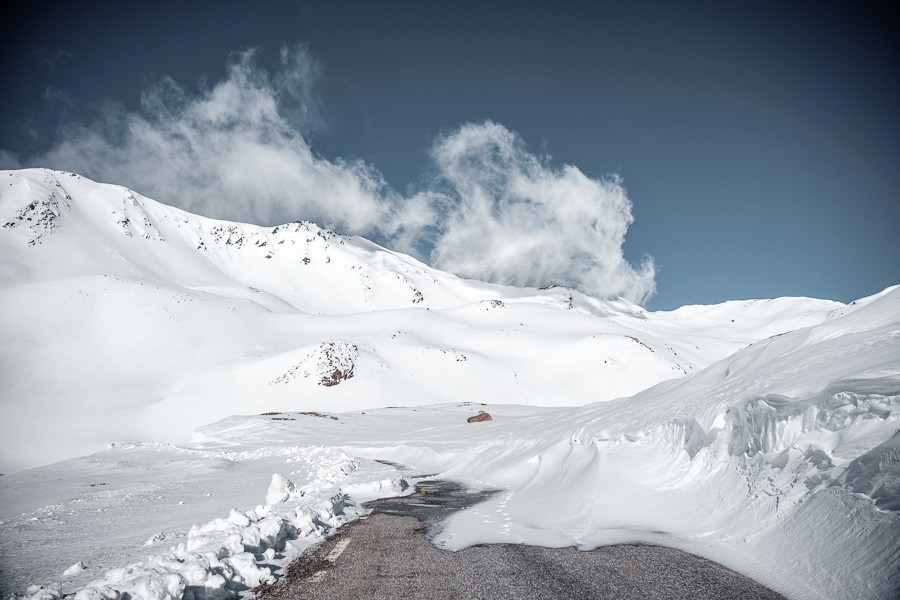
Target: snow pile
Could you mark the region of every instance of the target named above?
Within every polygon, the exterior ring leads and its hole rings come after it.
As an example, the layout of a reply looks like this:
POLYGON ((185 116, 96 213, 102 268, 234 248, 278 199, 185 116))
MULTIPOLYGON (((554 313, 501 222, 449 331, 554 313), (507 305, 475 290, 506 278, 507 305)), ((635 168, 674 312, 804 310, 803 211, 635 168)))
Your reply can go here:
MULTIPOLYGON (((215 519, 201 526, 191 527, 186 539, 164 554, 151 556, 140 562, 108 571, 102 578, 95 580, 75 593, 74 600, 94 600, 131 597, 147 600, 170 600, 236 597, 238 592, 256 587, 263 583, 276 581, 273 570, 264 564, 287 552, 295 556, 309 544, 297 544, 297 540, 309 541, 319 539, 333 529, 359 516, 360 508, 347 502, 345 495, 338 495, 309 507, 296 508, 287 516, 272 515, 270 506, 259 506, 247 512, 232 511, 228 517, 215 519)), ((50 600, 63 597, 61 587, 54 585, 44 587, 30 586, 24 596, 13 596, 25 600, 50 600)))
POLYGON ((277 504, 303 495, 291 481, 280 474, 274 474, 266 495, 266 505, 272 505, 277 504))
POLYGON ((0 524, 2 548, 0 591, 27 600, 74 597, 80 600, 99 598, 228 598, 266 582, 274 582, 283 566, 339 526, 360 516, 362 500, 402 493, 409 485, 393 468, 356 458, 338 449, 319 446, 275 445, 241 446, 233 442, 217 447, 178 447, 165 444, 124 444, 90 457, 2 478, 3 515, 0 524), (228 508, 225 517, 211 518, 218 506, 245 505, 267 489, 257 484, 269 478, 265 504, 246 509, 228 508), (15 513, 54 494, 61 500, 36 510, 15 513), (179 529, 179 523, 205 515, 203 522, 179 529), (82 481, 106 480, 86 487, 82 481), (148 537, 146 531, 165 526, 148 537))

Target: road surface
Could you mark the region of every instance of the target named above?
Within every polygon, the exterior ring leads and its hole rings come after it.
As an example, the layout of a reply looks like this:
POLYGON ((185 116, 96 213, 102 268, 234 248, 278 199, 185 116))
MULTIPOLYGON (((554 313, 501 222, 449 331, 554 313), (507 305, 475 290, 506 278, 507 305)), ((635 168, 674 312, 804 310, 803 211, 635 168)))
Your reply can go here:
POLYGON ((385 499, 368 504, 374 511, 366 518, 341 528, 334 536, 293 563, 283 581, 259 596, 265 600, 372 599, 513 599, 517 600, 572 599, 732 599, 783 599, 780 595, 743 576, 707 560, 670 548, 641 545, 618 545, 585 552, 570 548, 555 549, 533 546, 497 544, 471 547, 457 552, 441 550, 432 545, 427 534, 448 514, 484 499, 490 492, 471 494, 454 482, 426 481, 418 484, 415 495, 385 499))

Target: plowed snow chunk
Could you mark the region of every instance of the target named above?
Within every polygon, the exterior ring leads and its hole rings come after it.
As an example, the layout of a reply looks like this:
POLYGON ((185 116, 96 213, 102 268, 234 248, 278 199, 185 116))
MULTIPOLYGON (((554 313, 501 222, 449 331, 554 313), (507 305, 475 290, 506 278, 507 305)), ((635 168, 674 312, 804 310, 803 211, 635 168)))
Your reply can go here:
POLYGON ((293 482, 286 478, 280 474, 276 473, 272 475, 271 482, 266 495, 266 505, 272 505, 287 501, 289 499, 302 496, 303 492, 298 490, 293 482))

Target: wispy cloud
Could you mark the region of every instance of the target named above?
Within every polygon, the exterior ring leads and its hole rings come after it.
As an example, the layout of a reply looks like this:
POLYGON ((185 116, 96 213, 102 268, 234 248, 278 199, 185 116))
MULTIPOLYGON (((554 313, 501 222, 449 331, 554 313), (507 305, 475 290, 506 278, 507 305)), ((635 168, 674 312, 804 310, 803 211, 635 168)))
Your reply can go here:
POLYGON ((68 50, 61 48, 49 48, 45 47, 37 50, 36 55, 39 64, 53 71, 61 64, 68 62, 72 58, 73 54, 68 50))
POLYGON ((434 266, 470 277, 518 285, 570 284, 586 292, 602 296, 621 295, 640 301, 654 292, 654 266, 650 259, 636 270, 623 258, 622 247, 627 229, 632 222, 631 205, 618 178, 591 179, 574 166, 553 167, 527 151, 518 136, 501 125, 489 121, 482 124, 467 124, 438 140, 433 149, 433 156, 445 184, 450 188, 451 207, 431 255, 434 266))
POLYGON ((255 49, 239 53, 229 62, 225 79, 193 95, 169 78, 143 92, 140 112, 129 112, 116 105, 105 106, 99 121, 69 126, 59 131, 59 142, 45 154, 29 162, 69 169, 105 181, 124 184, 150 196, 208 216, 269 224, 300 216, 353 233, 365 233, 385 212, 385 184, 379 172, 360 161, 327 161, 316 156, 303 136, 319 126, 320 118, 311 92, 316 66, 301 46, 281 52, 281 68, 272 74, 257 65, 255 49))
MULTIPOLYGON (((193 94, 169 78, 144 91, 140 111, 130 112, 113 103, 103 107, 102 117, 88 124, 72 124, 60 130, 56 143, 47 152, 20 162, 75 171, 99 180, 127 185, 149 196, 207 216, 270 225, 303 217, 339 231, 372 237, 459 275, 518 285, 568 284, 593 294, 644 300, 654 291, 654 269, 651 260, 636 269, 623 258, 621 247, 632 217, 626 192, 617 177, 590 178, 573 166, 557 167, 527 151, 518 135, 496 123, 466 124, 436 140, 431 153, 438 175, 413 194, 402 195, 389 186, 375 167, 360 160, 327 160, 317 155, 308 140, 311 133, 323 128, 322 110, 312 90, 320 69, 302 45, 280 50, 280 67, 271 72, 259 67, 255 49, 233 55, 224 79, 193 94)), ((17 158, 0 150, 0 163, 18 167, 17 158)))

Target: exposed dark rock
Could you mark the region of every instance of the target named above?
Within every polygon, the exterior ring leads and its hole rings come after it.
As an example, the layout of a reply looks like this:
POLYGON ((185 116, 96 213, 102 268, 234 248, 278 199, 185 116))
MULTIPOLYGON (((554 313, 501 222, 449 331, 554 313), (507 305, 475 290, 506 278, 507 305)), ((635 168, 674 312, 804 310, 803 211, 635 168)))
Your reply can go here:
POLYGON ((479 413, 468 418, 467 419, 467 423, 479 422, 492 420, 492 416, 488 413, 484 411, 479 411, 479 413))

